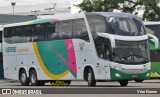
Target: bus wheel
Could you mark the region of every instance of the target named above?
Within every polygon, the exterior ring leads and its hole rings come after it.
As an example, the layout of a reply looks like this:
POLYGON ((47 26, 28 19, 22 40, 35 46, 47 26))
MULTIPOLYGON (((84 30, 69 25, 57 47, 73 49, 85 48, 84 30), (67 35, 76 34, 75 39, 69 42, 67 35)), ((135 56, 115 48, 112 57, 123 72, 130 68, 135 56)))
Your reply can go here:
POLYGON ((119 81, 121 86, 127 86, 128 84, 128 80, 123 80, 119 81))
POLYGON ((37 78, 37 74, 35 70, 32 70, 30 73, 30 77, 31 85, 34 86, 38 86, 39 84, 39 82, 37 78))
POLYGON ((90 68, 88 71, 87 77, 88 85, 89 86, 95 86, 96 84, 96 82, 94 74, 93 69, 90 68))
POLYGON ((26 86, 28 86, 30 82, 28 77, 27 76, 26 72, 27 71, 24 70, 20 71, 20 75, 19 76, 21 85, 26 86))
POLYGON ((145 80, 133 80, 136 82, 143 82, 145 80))

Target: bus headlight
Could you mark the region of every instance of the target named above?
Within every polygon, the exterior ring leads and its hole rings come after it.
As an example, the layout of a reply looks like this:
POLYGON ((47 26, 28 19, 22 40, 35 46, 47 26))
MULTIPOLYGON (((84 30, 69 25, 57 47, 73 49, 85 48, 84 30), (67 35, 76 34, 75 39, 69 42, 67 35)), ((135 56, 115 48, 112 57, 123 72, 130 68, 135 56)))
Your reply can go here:
POLYGON ((145 68, 145 70, 150 70, 151 69, 150 65, 147 65, 145 68))
POLYGON ((150 75, 151 74, 147 73, 146 77, 149 77, 150 75))
POLYGON ((115 73, 115 76, 119 78, 121 77, 121 75, 117 73, 115 73))

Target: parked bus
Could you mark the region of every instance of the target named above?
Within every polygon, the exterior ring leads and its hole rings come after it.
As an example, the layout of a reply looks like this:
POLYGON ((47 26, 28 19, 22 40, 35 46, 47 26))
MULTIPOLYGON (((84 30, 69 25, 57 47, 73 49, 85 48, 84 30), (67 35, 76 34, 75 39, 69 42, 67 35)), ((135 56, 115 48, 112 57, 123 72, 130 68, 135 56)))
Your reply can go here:
POLYGON ((4 26, 3 47, 4 74, 5 78, 8 78, 17 80, 19 79, 22 85, 43 85, 47 82, 53 82, 57 80, 62 80, 70 84, 71 80, 83 80, 87 81, 89 86, 95 86, 97 81, 119 81, 121 86, 127 86, 129 80, 133 80, 135 79, 140 80, 149 78, 150 66, 149 48, 148 41, 148 37, 144 26, 141 20, 137 16, 129 14, 123 13, 101 12, 95 13, 83 13, 75 14, 55 15, 50 18, 40 19, 32 21, 20 23, 10 24, 4 26))
POLYGON ((159 44, 160 46, 159 42, 158 44, 156 47, 157 41, 159 41, 160 37, 160 22, 144 22, 145 25, 147 29, 148 33, 149 33, 157 37, 159 39, 157 40, 152 38, 151 38, 149 43, 150 45, 150 53, 151 67, 151 71, 150 75, 151 79, 160 78, 160 49, 159 44))
POLYGON ((3 70, 3 63, 2 50, 2 35, 3 27, 4 26, 0 25, 0 78, 3 78, 4 77, 3 70))

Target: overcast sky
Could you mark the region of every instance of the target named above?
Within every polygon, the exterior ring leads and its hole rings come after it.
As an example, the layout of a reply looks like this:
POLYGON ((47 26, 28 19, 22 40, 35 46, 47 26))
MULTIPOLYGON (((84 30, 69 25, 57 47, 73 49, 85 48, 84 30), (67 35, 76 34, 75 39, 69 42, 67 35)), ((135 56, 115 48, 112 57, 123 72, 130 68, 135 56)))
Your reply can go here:
POLYGON ((11 6, 11 2, 16 2, 16 6, 23 5, 28 5, 35 4, 48 3, 53 3, 66 2, 80 2, 84 0, 0 0, 0 7, 11 6))

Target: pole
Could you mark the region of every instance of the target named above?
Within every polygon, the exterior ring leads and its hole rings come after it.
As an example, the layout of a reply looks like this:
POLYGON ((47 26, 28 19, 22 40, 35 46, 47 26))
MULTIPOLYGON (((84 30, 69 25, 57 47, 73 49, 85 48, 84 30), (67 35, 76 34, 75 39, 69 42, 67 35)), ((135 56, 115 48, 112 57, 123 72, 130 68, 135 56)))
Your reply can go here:
POLYGON ((11 4, 13 8, 13 16, 14 14, 14 7, 16 4, 16 2, 11 2, 11 4))
POLYGON ((14 14, 14 5, 13 7, 13 16, 14 14))

